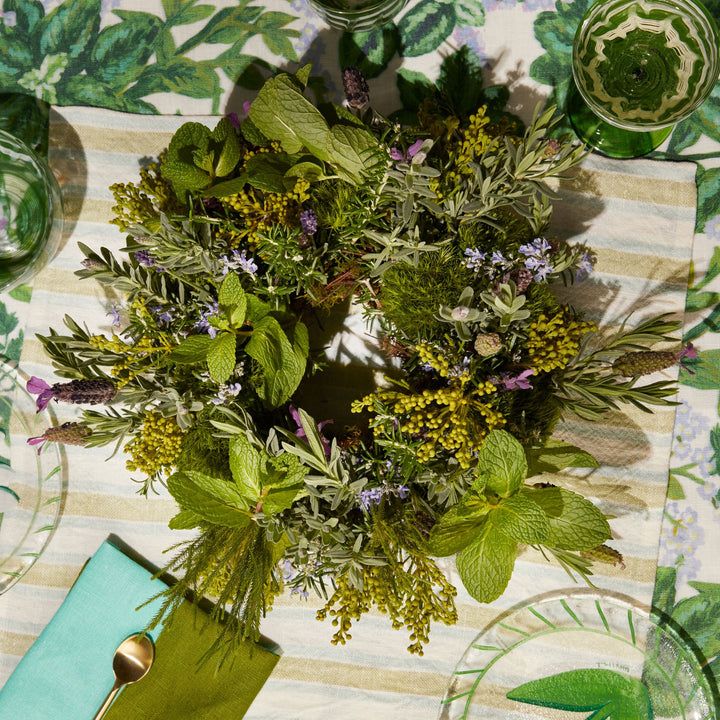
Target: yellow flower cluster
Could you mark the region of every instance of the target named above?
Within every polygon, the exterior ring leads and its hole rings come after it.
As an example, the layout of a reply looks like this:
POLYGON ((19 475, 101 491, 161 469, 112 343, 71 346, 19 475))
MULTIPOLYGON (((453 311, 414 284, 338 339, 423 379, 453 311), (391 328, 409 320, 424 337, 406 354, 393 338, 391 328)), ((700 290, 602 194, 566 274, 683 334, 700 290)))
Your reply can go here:
MULTIPOLYGON (((433 390, 426 389, 419 393, 405 393, 394 391, 379 391, 353 404, 352 410, 359 413, 364 407, 372 408, 375 400, 391 405, 393 414, 398 419, 400 431, 423 438, 423 442, 417 450, 417 458, 422 464, 429 461, 437 454, 438 446, 453 454, 461 467, 468 468, 473 464, 473 453, 479 449, 488 432, 505 424, 505 418, 482 399, 496 391, 496 386, 489 382, 482 382, 475 388, 470 382, 470 377, 467 373, 452 381, 449 386, 433 390)), ((382 424, 375 424, 376 435, 383 432, 382 424)))
POLYGON ((457 590, 429 558, 413 554, 409 568, 394 560, 388 564, 379 566, 362 566, 363 587, 359 588, 352 586, 346 574, 336 578, 336 589, 326 605, 317 612, 317 620, 325 620, 329 614, 332 618, 332 624, 337 630, 330 641, 334 644, 344 644, 353 637, 350 632, 353 621, 359 620, 361 615, 369 611, 374 604, 380 612, 388 615, 394 629, 408 628, 411 643, 407 649, 411 653, 423 656, 423 645, 428 642, 431 623, 439 621, 451 626, 458 621, 454 601, 457 590))
POLYGON ((252 246, 258 243, 258 232, 268 229, 278 223, 291 227, 298 227, 300 223, 300 216, 303 202, 309 199, 309 190, 310 184, 306 179, 298 178, 293 189, 284 194, 262 191, 249 187, 225 199, 225 203, 230 210, 241 217, 246 230, 238 232, 238 238, 245 233, 248 237, 248 241, 252 246))
POLYGON ((592 323, 573 318, 567 308, 561 308, 553 317, 543 313, 527 327, 527 339, 525 343, 526 363, 534 368, 538 372, 548 372, 558 368, 564 368, 577 353, 582 339, 585 334, 594 330, 596 326, 592 323))
POLYGON ((146 224, 148 218, 159 217, 159 211, 170 214, 181 211, 181 206, 171 184, 161 175, 158 163, 155 162, 140 170, 140 184, 128 183, 114 183, 110 188, 117 203, 112 209, 115 216, 110 222, 118 226, 122 232, 126 231, 131 224, 136 223, 146 224))
POLYGON ((93 348, 111 353, 118 356, 110 371, 112 376, 116 379, 116 385, 118 389, 123 387, 140 372, 144 371, 172 349, 170 345, 157 347, 153 345, 150 339, 146 337, 141 338, 132 344, 125 343, 118 336, 114 335, 110 338, 102 335, 94 335, 89 337, 88 344, 93 348))
POLYGON ((450 369, 450 364, 448 360, 444 355, 427 344, 423 343, 416 346, 416 350, 420 362, 429 364, 441 377, 447 377, 450 369))
POLYGON ((162 472, 171 472, 182 448, 182 440, 183 432, 173 417, 167 418, 156 412, 150 411, 144 415, 142 430, 125 447, 123 451, 131 455, 131 459, 126 462, 126 466, 129 471, 140 471, 151 477, 162 472))

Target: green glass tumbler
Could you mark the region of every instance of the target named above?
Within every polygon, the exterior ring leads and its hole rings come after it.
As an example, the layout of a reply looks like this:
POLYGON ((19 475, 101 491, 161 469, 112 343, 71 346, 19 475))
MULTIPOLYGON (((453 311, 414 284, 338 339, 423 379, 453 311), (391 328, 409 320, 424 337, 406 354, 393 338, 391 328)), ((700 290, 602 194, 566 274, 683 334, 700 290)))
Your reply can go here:
POLYGON ((309 5, 333 28, 351 32, 365 32, 381 27, 391 21, 404 7, 408 0, 308 0, 309 5))
POLYGON ((690 115, 708 98, 717 80, 720 69, 720 55, 717 25, 702 4, 693 0, 597 0, 587 11, 575 35, 572 58, 574 86, 569 93, 567 113, 579 137, 594 149, 611 157, 634 157, 645 154, 660 145, 676 124, 690 115))
POLYGON ((0 291, 7 291, 32 278, 57 252, 62 235, 63 219, 63 206, 61 193, 56 179, 45 161, 19 139, 0 130, 0 291))

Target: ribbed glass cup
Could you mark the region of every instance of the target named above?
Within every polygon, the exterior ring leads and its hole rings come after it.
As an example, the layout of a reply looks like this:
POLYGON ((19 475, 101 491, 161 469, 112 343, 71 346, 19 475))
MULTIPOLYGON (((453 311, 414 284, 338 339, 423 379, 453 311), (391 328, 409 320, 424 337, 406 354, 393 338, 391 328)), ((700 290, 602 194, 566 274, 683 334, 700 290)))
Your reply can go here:
POLYGON ((60 190, 56 179, 45 161, 20 140, 0 130, 0 291, 6 291, 30 279, 53 257, 60 244, 63 222, 63 206, 60 190))
POLYGON ((645 133, 649 151, 666 137, 673 126, 690 115, 708 98, 717 80, 720 67, 717 25, 702 4, 693 0, 599 0, 590 6, 577 31, 573 46, 572 69, 576 93, 570 95, 568 111, 579 136, 601 152, 619 157, 642 154, 623 147, 625 142, 634 147, 643 137, 626 135, 623 131, 645 133))
POLYGON ((407 0, 307 0, 311 6, 332 28, 355 32, 362 32, 381 27, 391 21, 406 5, 407 0))

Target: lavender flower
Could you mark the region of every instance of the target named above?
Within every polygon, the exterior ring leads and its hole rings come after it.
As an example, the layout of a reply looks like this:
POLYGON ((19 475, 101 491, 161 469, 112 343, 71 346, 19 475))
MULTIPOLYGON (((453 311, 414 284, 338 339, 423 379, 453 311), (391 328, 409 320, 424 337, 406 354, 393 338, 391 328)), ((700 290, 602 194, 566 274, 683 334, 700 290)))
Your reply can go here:
POLYGON ((316 233, 317 229, 317 216, 312 209, 301 212, 300 216, 300 220, 303 232, 307 235, 312 235, 316 233))
POLYGON ((519 246, 519 252, 526 256, 525 267, 533 272, 533 279, 537 282, 541 282, 546 280, 548 275, 554 271, 554 266, 550 263, 550 259, 547 255, 553 248, 546 239, 538 237, 530 243, 519 246))
POLYGON ((31 394, 38 395, 36 402, 37 412, 44 410, 52 399, 73 404, 93 404, 110 402, 115 396, 118 390, 111 381, 100 378, 73 380, 63 383, 56 383, 51 386, 39 377, 31 376, 26 385, 27 391, 31 394))
POLYGON ((574 266, 575 274, 575 280, 579 282, 588 277, 594 271, 594 258, 590 253, 584 252, 583 254, 574 266))
POLYGON ((465 266, 475 272, 479 272, 482 268, 486 260, 486 254, 476 248, 467 248, 464 252, 465 258, 463 262, 465 266))
POLYGON ((379 505, 384 497, 392 495, 399 497, 402 501, 408 497, 410 491, 409 488, 403 485, 394 486, 390 486, 386 484, 381 487, 376 487, 363 490, 358 493, 358 500, 362 508, 367 511, 373 506, 379 505))
POLYGON ((212 404, 218 405, 226 403, 226 401, 231 400, 237 396, 242 389, 242 385, 239 383, 232 383, 228 384, 224 384, 220 386, 217 395, 210 400, 212 404))
POLYGON ((497 386, 499 391, 513 391, 531 389, 533 388, 528 378, 536 372, 532 367, 518 374, 507 372, 502 372, 499 377, 490 378, 490 381, 497 386))
POLYGON ((134 253, 134 257, 139 264, 147 267, 151 267, 155 265, 155 260, 152 256, 147 250, 143 249, 144 250, 139 250, 134 253))
POLYGON ((121 318, 119 310, 117 306, 113 305, 110 311, 106 315, 112 317, 112 326, 119 327, 121 323, 121 318))
POLYGON ((222 267, 222 274, 225 275, 231 270, 241 270, 254 276, 259 268, 253 258, 246 256, 246 251, 239 252, 237 249, 232 249, 232 257, 223 256, 219 259, 222 267))
POLYGON ((346 98, 349 105, 354 108, 360 109, 366 106, 369 102, 369 87, 361 71, 356 67, 351 66, 342 69, 342 78, 343 86, 346 98))
POLYGON ((216 337, 217 331, 209 322, 209 318, 218 316, 219 307, 217 301, 212 302, 214 303, 207 303, 205 311, 201 313, 200 319, 194 324, 194 328, 200 332, 205 332, 213 339, 216 337))

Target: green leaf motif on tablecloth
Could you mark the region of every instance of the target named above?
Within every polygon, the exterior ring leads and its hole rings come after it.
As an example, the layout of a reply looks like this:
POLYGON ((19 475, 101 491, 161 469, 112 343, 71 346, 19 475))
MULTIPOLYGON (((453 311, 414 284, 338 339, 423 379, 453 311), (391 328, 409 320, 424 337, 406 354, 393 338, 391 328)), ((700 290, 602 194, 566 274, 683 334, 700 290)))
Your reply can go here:
POLYGON ((683 365, 687 367, 691 372, 681 370, 679 378, 681 384, 701 390, 715 390, 720 389, 720 350, 707 350, 698 352, 697 357, 683 360, 683 365))
POLYGON ((451 35, 456 23, 456 16, 454 4, 446 0, 439 2, 435 0, 422 0, 401 17, 397 24, 400 40, 402 56, 413 57, 429 53, 437 49, 451 35))
POLYGON ((5 90, 32 94, 58 105, 96 105, 120 111, 155 113, 158 109, 145 98, 157 93, 173 93, 199 99, 211 99, 211 113, 220 113, 221 86, 219 72, 240 86, 256 87, 260 73, 251 71, 252 64, 268 66, 257 57, 242 54, 242 50, 252 38, 260 36, 273 54, 291 61, 298 60, 292 41, 301 33, 286 27, 297 18, 286 12, 266 11, 262 6, 250 6, 250 0, 240 0, 236 6, 218 9, 208 4, 197 5, 195 1, 161 3, 165 17, 142 11, 115 10, 112 16, 103 14, 101 0, 65 0, 46 15, 42 3, 7 1, 3 6, 5 12, 16 12, 15 26, 0 25, 0 41, 3 51, 0 61, 0 82, 5 90), (189 55, 202 45, 223 45, 214 53, 203 52, 204 60, 195 60, 189 55), (180 45, 176 44, 170 29, 181 26, 193 26, 180 45))
POLYGON ((529 74, 535 81, 553 87, 548 100, 548 104, 556 104, 561 108, 565 107, 565 97, 572 81, 571 59, 574 35, 591 0, 577 0, 572 3, 557 1, 555 11, 539 12, 534 25, 535 36, 546 52, 531 63, 529 74))
POLYGON ((367 80, 378 76, 384 71, 399 48, 399 40, 397 26, 393 24, 389 24, 381 28, 377 28, 369 31, 352 33, 346 32, 340 38, 338 48, 339 63, 341 67, 358 67, 367 80))
POLYGON ((458 27, 466 26, 473 27, 479 27, 485 25, 485 10, 483 4, 474 0, 455 0, 454 4, 458 27))
POLYGON ((121 84, 125 85, 134 81, 147 63, 154 50, 154 41, 162 24, 159 18, 148 14, 139 12, 117 11, 123 22, 104 28, 99 34, 94 45, 91 57, 92 62, 96 67, 94 75, 98 80, 113 85, 121 84))

